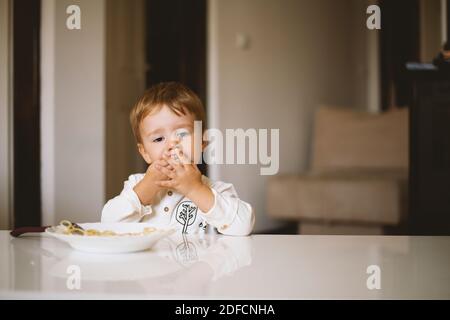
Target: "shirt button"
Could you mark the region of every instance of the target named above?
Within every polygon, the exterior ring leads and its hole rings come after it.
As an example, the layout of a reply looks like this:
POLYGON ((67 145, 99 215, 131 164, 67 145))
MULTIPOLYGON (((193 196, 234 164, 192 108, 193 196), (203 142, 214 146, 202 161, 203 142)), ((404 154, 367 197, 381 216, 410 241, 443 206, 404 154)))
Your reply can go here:
POLYGON ((168 194, 170 197, 173 193, 170 189, 167 194, 168 194))
POLYGON ((164 207, 164 211, 167 212, 169 211, 169 208, 168 207, 164 207))

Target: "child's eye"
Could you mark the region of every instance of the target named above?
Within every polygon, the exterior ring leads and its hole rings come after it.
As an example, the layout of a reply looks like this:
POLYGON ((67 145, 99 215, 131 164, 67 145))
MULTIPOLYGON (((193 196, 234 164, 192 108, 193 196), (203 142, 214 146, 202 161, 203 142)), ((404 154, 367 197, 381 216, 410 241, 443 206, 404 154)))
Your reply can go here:
POLYGON ((163 141, 164 137, 159 137, 155 139, 154 138, 153 142, 159 142, 163 141))
POLYGON ((181 138, 185 138, 184 137, 189 135, 189 132, 184 130, 185 131, 181 131, 177 132, 177 136, 181 138))

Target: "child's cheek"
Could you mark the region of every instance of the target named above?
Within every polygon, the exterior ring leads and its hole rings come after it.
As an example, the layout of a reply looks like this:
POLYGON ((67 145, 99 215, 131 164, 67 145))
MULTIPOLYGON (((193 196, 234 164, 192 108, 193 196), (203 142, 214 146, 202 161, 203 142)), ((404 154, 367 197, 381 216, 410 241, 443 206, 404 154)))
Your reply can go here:
POLYGON ((164 149, 161 144, 161 146, 157 145, 158 146, 153 145, 149 145, 148 150, 149 153, 153 161, 164 158, 163 157, 164 149))

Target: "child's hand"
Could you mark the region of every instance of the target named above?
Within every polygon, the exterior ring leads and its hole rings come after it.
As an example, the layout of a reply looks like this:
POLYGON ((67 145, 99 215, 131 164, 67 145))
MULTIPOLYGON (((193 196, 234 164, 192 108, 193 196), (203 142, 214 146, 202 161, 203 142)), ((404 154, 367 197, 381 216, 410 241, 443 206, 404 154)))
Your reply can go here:
POLYGON ((159 181, 163 181, 169 179, 167 175, 156 169, 157 165, 164 168, 171 169, 171 167, 167 160, 161 159, 162 160, 157 160, 151 163, 147 169, 146 173, 144 177, 133 189, 137 195, 139 199, 143 205, 148 205, 153 203, 153 200, 156 194, 160 191, 161 187, 154 182, 159 181))
POLYGON ((160 176, 168 177, 169 180, 165 179, 160 179, 160 181, 155 181, 155 184, 161 187, 170 188, 186 196, 191 192, 203 185, 201 178, 201 172, 195 164, 191 163, 189 159, 184 155, 182 151, 176 148, 172 154, 175 158, 171 158, 165 153, 164 158, 161 162, 155 163, 155 168, 160 174, 160 176), (164 166, 164 162, 168 164, 164 166))
POLYGON ((163 159, 159 159, 151 163, 148 167, 146 173, 146 177, 152 181, 154 182, 156 181, 167 180, 170 178, 155 167, 157 167, 157 166, 161 167, 166 168, 169 170, 173 170, 172 166, 171 166, 167 160, 163 159))
POLYGON ((166 160, 169 164, 169 166, 162 166, 159 164, 155 164, 155 168, 168 177, 169 177, 169 180, 161 181, 155 181, 156 186, 173 189, 182 194, 191 200, 205 213, 211 209, 214 203, 214 195, 210 188, 204 184, 201 179, 202 175, 198 167, 189 160, 179 149, 175 149, 174 153, 178 160, 171 159, 166 156, 166 160))

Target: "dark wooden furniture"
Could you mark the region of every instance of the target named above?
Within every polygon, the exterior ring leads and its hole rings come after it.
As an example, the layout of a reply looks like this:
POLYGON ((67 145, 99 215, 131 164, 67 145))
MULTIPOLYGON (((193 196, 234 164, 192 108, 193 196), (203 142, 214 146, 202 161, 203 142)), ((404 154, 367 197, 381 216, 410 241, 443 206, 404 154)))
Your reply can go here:
POLYGON ((410 191, 410 211, 409 228, 411 234, 432 235, 450 235, 450 70, 439 70, 432 65, 418 64, 408 64, 407 69, 413 84, 413 94, 411 103, 410 122, 410 177, 409 181, 410 191))
POLYGON ((14 218, 13 224, 15 228, 25 226, 41 226, 41 182, 40 177, 41 173, 40 146, 40 68, 39 64, 40 58, 40 16, 41 0, 14 0, 13 5, 13 76, 14 100, 13 104, 14 148, 14 199, 13 204, 14 218))

